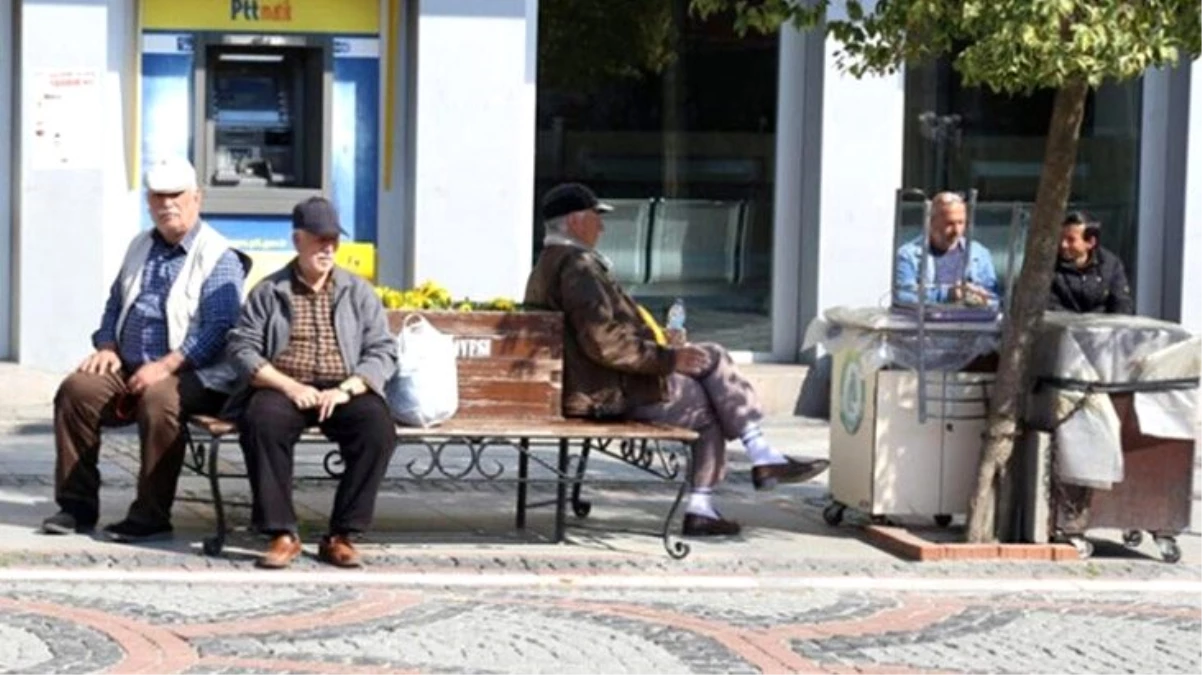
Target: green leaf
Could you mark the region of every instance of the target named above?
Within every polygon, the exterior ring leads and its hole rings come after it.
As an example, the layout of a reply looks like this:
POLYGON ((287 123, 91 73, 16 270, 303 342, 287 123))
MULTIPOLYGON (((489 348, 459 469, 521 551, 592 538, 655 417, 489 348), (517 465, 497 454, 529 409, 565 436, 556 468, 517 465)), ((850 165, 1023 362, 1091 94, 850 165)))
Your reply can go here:
POLYGON ((1046 87, 1059 87, 1074 79, 1091 83, 1136 77, 1149 68, 1175 64, 1183 56, 1191 58, 1202 54, 1202 32, 1198 0, 897 0, 847 0, 845 17, 826 22, 830 0, 690 0, 691 12, 709 15, 728 10, 735 14, 735 26, 770 34, 788 21, 801 28, 823 24, 825 32, 842 44, 837 65, 856 76, 893 73, 901 66, 948 55, 965 80, 1001 92, 1021 92, 1046 87))

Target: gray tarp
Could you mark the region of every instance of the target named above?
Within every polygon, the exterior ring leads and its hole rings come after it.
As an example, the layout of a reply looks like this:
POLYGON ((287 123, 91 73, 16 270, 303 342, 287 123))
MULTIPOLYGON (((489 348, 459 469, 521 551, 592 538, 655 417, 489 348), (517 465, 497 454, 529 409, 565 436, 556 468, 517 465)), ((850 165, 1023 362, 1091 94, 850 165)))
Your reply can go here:
POLYGON ((1173 323, 1145 317, 1048 312, 1041 325, 1033 353, 1032 372, 1040 383, 1028 404, 1028 426, 1055 434, 1057 476, 1065 483, 1107 489, 1123 479, 1120 422, 1109 397, 1109 392, 1132 392, 1139 431, 1148 436, 1187 440, 1195 437, 1199 411, 1198 380, 1202 367, 1202 338, 1173 323))
MULTIPOLYGON (((884 367, 918 369, 920 348, 917 322, 912 315, 895 313, 886 308, 872 307, 861 308, 835 307, 827 310, 808 325, 803 342, 803 350, 814 349, 817 364, 808 371, 797 413, 802 416, 829 419, 830 374, 829 355, 848 348, 859 355, 861 371, 868 374, 884 367)), ((1000 338, 1000 324, 996 322, 970 322, 956 323, 927 321, 923 340, 925 368, 932 371, 958 371, 980 356, 996 352, 1000 338)))

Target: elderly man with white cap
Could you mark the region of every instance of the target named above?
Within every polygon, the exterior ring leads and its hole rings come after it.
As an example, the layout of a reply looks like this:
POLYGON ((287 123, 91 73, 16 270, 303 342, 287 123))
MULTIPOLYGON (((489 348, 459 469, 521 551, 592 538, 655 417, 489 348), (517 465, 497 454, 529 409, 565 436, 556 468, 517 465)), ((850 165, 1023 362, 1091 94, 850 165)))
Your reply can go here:
POLYGON ((54 399, 56 452, 55 497, 61 511, 43 521, 43 531, 53 534, 91 531, 99 518, 99 466, 100 428, 137 423, 141 447, 141 465, 136 498, 123 521, 106 526, 105 532, 117 541, 139 541, 171 536, 171 509, 186 447, 181 420, 192 414, 214 414, 222 408, 235 377, 232 367, 222 362, 227 333, 237 321, 241 305, 244 270, 237 253, 223 236, 200 219, 201 196, 194 167, 184 158, 167 158, 152 165, 145 177, 148 205, 156 227, 134 236, 109 294, 98 330, 92 336, 94 351, 61 385, 54 399))

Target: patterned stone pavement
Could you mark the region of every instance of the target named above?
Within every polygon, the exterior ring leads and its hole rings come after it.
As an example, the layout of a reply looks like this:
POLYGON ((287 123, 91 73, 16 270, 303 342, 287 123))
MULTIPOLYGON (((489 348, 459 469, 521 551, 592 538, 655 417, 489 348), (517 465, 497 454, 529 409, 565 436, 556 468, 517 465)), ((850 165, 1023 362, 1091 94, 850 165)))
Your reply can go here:
POLYGON ((1202 604, 1197 596, 1150 593, 985 593, 833 590, 829 589, 761 590, 411 588, 329 583, 261 584, 252 581, 238 584, 141 582, 99 584, 62 581, 0 582, 0 666, 5 672, 226 673, 263 672, 595 673, 920 672, 1074 673, 1079 672, 1199 672, 1202 604))

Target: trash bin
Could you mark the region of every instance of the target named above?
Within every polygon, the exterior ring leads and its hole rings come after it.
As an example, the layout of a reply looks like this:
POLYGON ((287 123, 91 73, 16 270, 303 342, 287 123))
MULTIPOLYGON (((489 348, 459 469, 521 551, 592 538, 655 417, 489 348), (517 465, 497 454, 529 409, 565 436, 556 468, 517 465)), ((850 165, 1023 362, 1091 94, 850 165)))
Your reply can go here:
POLYGON ((1176 562, 1181 554, 1174 537, 1189 527, 1193 482, 1202 340, 1176 324, 1142 317, 1048 313, 1037 337, 1033 366, 1037 384, 1028 404, 1028 428, 1050 433, 1050 480, 1046 497, 1050 539, 1071 542, 1085 558, 1094 551, 1084 533, 1093 528, 1124 529, 1124 541, 1130 546, 1140 545, 1145 531, 1153 536, 1165 561, 1176 562))

